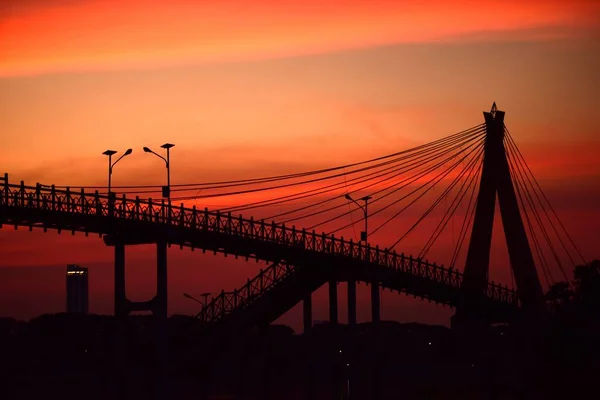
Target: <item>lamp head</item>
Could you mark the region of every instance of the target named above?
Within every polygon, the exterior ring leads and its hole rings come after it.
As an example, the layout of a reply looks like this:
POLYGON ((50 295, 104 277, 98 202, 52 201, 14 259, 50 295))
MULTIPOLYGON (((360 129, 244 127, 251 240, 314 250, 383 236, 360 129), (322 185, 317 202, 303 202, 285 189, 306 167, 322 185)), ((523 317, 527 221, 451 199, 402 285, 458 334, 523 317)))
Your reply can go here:
POLYGON ((166 143, 162 145, 161 148, 168 149, 169 149, 175 146, 174 144, 166 143))
POLYGON ((147 147, 143 147, 143 151, 147 153, 151 153, 153 151, 147 147))
POLYGON ((124 154, 124 156, 129 155, 132 153, 132 149, 130 148, 129 150, 128 148, 124 154))
POLYGON ((370 196, 366 196, 362 198, 361 199, 361 200, 366 201, 370 200, 372 197, 370 196))
POLYGON ((107 150, 101 154, 109 156, 111 156, 117 153, 117 151, 111 150, 107 150))
POLYGON ((345 194, 345 196, 344 197, 348 200, 352 200, 351 196, 349 194, 345 194))

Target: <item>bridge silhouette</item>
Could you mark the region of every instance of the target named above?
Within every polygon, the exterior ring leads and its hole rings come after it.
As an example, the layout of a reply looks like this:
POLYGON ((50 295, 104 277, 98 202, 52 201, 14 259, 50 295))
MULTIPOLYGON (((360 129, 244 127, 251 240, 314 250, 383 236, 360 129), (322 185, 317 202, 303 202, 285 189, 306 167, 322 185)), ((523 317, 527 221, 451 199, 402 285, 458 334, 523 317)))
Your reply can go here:
MULTIPOLYGON (((504 112, 494 106, 484 114, 485 123, 424 145, 367 161, 315 171, 270 177, 203 184, 200 189, 216 189, 220 193, 178 197, 174 200, 200 200, 223 196, 232 197, 275 189, 288 189, 303 184, 325 182, 340 176, 345 181, 217 210, 172 205, 170 185, 160 201, 139 197, 145 187, 118 187, 125 190, 118 196, 109 190, 105 195, 93 187, 72 188, 67 186, 14 184, 5 173, 0 190, 0 225, 37 229, 98 234, 106 245, 114 247, 114 312, 118 322, 116 338, 117 354, 123 354, 125 319, 133 311, 151 311, 157 320, 157 396, 166 398, 167 332, 167 249, 172 245, 266 262, 270 265, 237 289, 221 292, 205 303, 196 316, 208 347, 203 356, 213 359, 234 334, 253 327, 264 328, 299 303, 303 303, 303 326, 306 333, 312 328, 312 293, 327 283, 329 292, 329 320, 338 323, 337 283, 348 282, 348 325, 356 326, 356 282, 365 282, 371 286, 371 319, 375 329, 380 321, 380 292, 382 288, 451 307, 456 310, 451 322, 453 328, 470 331, 499 322, 526 321, 534 324, 547 310, 534 256, 548 286, 552 278, 542 245, 545 241, 562 271, 562 266, 550 236, 552 230, 573 264, 568 244, 583 258, 544 194, 504 124, 504 112), (376 215, 405 201, 409 202, 371 232, 376 232, 414 204, 425 199, 425 195, 444 180, 452 181, 408 230, 390 246, 385 247, 367 242, 367 200, 372 198, 371 206, 386 198, 389 203, 370 213, 376 215), (364 215, 365 232, 357 242, 339 235, 358 221, 328 231, 314 229, 350 215, 359 208, 330 217, 330 213, 347 204, 331 205, 344 196, 339 194, 264 218, 256 218, 255 211, 348 189, 349 183, 353 193, 366 193, 364 215), (129 301, 125 291, 125 250, 128 245, 152 244, 156 246, 157 289, 154 298, 144 302, 129 301), (497 198, 516 290, 489 281, 490 253, 497 198), (444 230, 457 209, 467 198, 468 204, 451 260, 447 265, 426 261, 425 256, 444 230), (450 192, 456 192, 442 218, 418 255, 413 257, 396 251, 396 247, 448 199, 450 192), (462 272, 454 266, 470 228, 471 233, 462 272), (390 203, 390 197, 405 189, 411 191, 390 203), (302 227, 290 226, 290 222, 312 219, 302 227), (246 216, 232 214, 244 210, 246 216), (551 229, 545 230, 546 219, 551 229)), ((117 360, 118 375, 123 382, 127 379, 122 360, 117 360)), ((190 190, 187 184, 173 192, 190 190)))
MULTIPOLYGON (((495 102, 490 112, 484 112, 485 124, 413 149, 414 158, 439 155, 442 149, 461 149, 457 153, 420 172, 409 184, 462 155, 452 168, 428 181, 435 184, 457 165, 467 160, 467 165, 456 179, 470 180, 469 186, 480 176, 479 192, 472 208, 473 226, 464 272, 454 269, 455 257, 450 268, 362 241, 345 240, 332 234, 286 225, 287 221, 279 222, 233 216, 231 210, 240 210, 234 206, 227 212, 172 205, 171 201, 120 197, 111 192, 106 194, 50 185, 13 184, 6 173, 0 195, 0 224, 56 230, 99 234, 115 251, 115 315, 126 315, 132 311, 147 310, 166 317, 167 271, 166 247, 172 245, 271 262, 270 266, 240 288, 217 294, 196 316, 205 323, 221 323, 235 320, 245 326, 272 322, 300 301, 304 301, 304 329, 309 330, 312 322, 310 293, 329 281, 331 322, 337 322, 337 282, 348 282, 349 324, 356 323, 356 302, 355 281, 363 281, 372 284, 372 317, 374 322, 379 321, 379 286, 457 308, 454 323, 477 321, 481 323, 504 322, 514 319, 521 309, 543 310, 543 294, 517 199, 524 187, 513 183, 516 174, 521 172, 514 165, 516 147, 504 124, 504 112, 497 110, 495 102), (157 295, 150 301, 137 303, 127 300, 125 293, 125 246, 138 244, 157 244, 157 295), (496 194, 498 198, 511 264, 516 282, 517 290, 488 281, 489 259, 496 194), (508 158, 506 146, 514 146, 512 160, 508 158), (478 166, 482 173, 470 174, 478 166), (478 157, 467 157, 478 150, 478 157), (471 151, 462 156, 467 147, 471 151)), ((396 171, 387 167, 377 173, 368 174, 356 183, 368 182, 396 171)), ((328 191, 315 189, 298 193, 296 197, 303 198, 328 191)), ((280 204, 288 195, 262 203, 266 205, 280 204)), ((453 201, 454 212, 465 195, 464 190, 459 202, 453 201)), ((267 182, 272 178, 259 178, 248 181, 267 182)), ((261 202, 253 202, 248 209, 262 206, 261 202)), ((336 207, 312 213, 321 214, 336 207)), ((373 186, 381 180, 362 187, 373 186)), ((252 190, 233 192, 243 194, 252 190)), ((283 177, 308 175, 296 174, 283 177)))

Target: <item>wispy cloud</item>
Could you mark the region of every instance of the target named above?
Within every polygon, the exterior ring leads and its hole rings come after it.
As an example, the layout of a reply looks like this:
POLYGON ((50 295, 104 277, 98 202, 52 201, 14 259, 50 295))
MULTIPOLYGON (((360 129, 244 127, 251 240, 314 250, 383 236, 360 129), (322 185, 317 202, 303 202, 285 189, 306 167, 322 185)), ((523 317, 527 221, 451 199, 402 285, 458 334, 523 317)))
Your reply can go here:
POLYGON ((179 0, 168 2, 130 0, 126 2, 111 0, 64 0, 59 2, 21 1, 4 7, 0 12, 0 76, 40 74, 56 72, 146 68, 197 63, 286 57, 401 43, 467 40, 539 40, 580 34, 581 30, 596 26, 599 4, 591 1, 504 1, 501 5, 494 1, 473 1, 451 2, 431 0, 416 3, 407 1, 275 1, 248 2, 232 1, 197 1, 179 0))

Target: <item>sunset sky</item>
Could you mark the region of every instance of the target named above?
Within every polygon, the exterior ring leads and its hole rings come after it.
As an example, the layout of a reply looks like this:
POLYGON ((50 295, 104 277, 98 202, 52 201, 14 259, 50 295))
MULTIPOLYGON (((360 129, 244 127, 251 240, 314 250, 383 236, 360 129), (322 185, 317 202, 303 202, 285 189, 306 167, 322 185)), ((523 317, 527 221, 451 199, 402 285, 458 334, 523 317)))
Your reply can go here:
MULTIPOLYGON (((180 184, 293 173, 354 162, 407 149, 478 125, 494 100, 506 114, 506 124, 560 217, 587 259, 600 257, 600 123, 597 117, 600 62, 600 3, 596 1, 492 1, 394 0, 344 1, 270 0, 266 1, 18 0, 0 3, 0 172, 8 172, 11 181, 77 186, 106 185, 106 149, 135 150, 114 169, 113 185, 164 185, 164 163, 142 152, 143 145, 157 150, 166 141, 177 145, 172 150, 172 184, 180 184)), ((109 314, 112 309, 112 252, 95 236, 32 232, 5 226, 0 231, 0 315, 24 318, 64 310, 64 272, 67 262, 90 266, 90 311, 109 314)), ((175 248, 170 249, 169 312, 193 313, 198 306, 181 295, 234 289, 256 273, 263 265, 175 248)), ((382 318, 406 321, 446 323, 451 311, 389 293, 384 293, 382 318)), ((132 300, 144 300, 154 294, 154 251, 149 247, 128 249, 127 289, 132 300)), ((492 266, 499 280, 510 278, 501 229, 496 231, 492 266)), ((319 290, 314 303, 316 319, 326 319, 326 291, 319 290)), ((359 288, 359 321, 369 316, 368 289, 359 288)), ((280 320, 297 328, 297 309, 280 320)), ((340 291, 341 315, 345 322, 345 286, 340 291)), ((372 243, 388 243, 388 236, 372 237, 372 243)), ((211 202, 196 205, 214 207, 211 202)))

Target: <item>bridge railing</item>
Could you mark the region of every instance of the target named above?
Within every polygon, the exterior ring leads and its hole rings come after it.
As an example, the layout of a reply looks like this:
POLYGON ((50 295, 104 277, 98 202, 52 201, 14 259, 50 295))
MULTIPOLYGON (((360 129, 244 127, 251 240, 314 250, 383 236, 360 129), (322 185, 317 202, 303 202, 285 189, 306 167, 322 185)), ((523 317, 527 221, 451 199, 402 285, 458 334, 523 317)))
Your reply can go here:
POLYGON ((270 290, 293 271, 293 266, 285 264, 274 263, 264 270, 261 269, 259 274, 253 278, 248 280, 246 284, 239 289, 229 292, 222 291, 219 295, 215 296, 195 317, 205 322, 215 322, 221 320, 228 314, 236 310, 244 309, 266 292, 270 290))
MULTIPOLYGON (((326 235, 285 226, 285 224, 268 223, 263 220, 257 221, 219 212, 209 212, 207 208, 198 211, 196 207, 185 208, 183 204, 170 206, 163 199, 157 203, 151 199, 143 200, 138 197, 129 200, 124 194, 121 198, 111 198, 96 191, 91 194, 82 190, 74 191, 69 188, 62 190, 38 184, 34 187, 25 186, 23 182, 19 185, 10 184, 6 173, 0 198, 0 206, 30 208, 65 213, 140 221, 186 229, 203 230, 251 239, 275 243, 311 252, 323 253, 379 265, 460 289, 463 275, 458 271, 417 259, 371 245, 326 235)), ((491 282, 486 289, 486 296, 495 301, 517 305, 518 301, 516 292, 491 282)))

